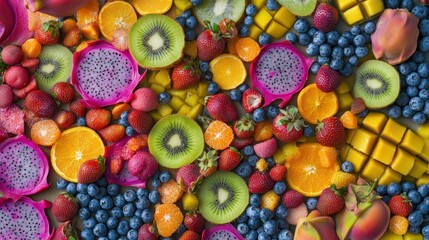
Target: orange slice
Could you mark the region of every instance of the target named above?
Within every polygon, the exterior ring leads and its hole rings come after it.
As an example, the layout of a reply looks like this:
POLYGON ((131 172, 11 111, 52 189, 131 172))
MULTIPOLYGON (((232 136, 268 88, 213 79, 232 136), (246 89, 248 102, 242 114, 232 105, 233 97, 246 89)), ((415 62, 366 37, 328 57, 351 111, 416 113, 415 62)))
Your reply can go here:
POLYGON ((301 154, 293 157, 286 163, 287 171, 287 181, 290 187, 308 197, 314 197, 319 196, 324 189, 330 186, 332 174, 341 168, 336 160, 330 167, 322 167, 319 157, 319 153, 323 147, 323 146, 317 143, 305 143, 298 146, 300 150, 301 154))
POLYGON ((99 155, 103 156, 105 150, 103 142, 99 135, 92 129, 85 127, 75 127, 64 131, 52 147, 50 154, 51 156, 51 163, 53 168, 57 174, 66 180, 72 182, 77 182, 77 177, 78 171, 82 163, 88 160, 97 158, 99 155))
POLYGON ((337 95, 333 92, 329 92, 327 93, 322 91, 313 83, 304 88, 299 94, 297 100, 297 104, 300 115, 308 122, 315 125, 318 121, 322 121, 324 118, 329 117, 335 115, 338 111, 338 100, 337 95))
POLYGON ((86 25, 92 22, 96 22, 98 18, 99 8, 99 4, 98 0, 90 0, 87 4, 76 12, 76 17, 77 23, 76 23, 79 28, 81 28, 86 25))
POLYGON ((170 203, 164 203, 166 204, 161 204, 156 206, 154 215, 154 219, 156 224, 159 235, 163 237, 170 237, 178 228, 182 222, 184 217, 180 209, 177 205, 170 203))
POLYGON ((35 123, 31 128, 30 132, 31 138, 36 144, 44 146, 52 146, 57 140, 60 136, 61 132, 57 124, 54 120, 49 119, 47 120, 43 120, 35 123))
POLYGON ((213 73, 213 81, 217 83, 221 90, 229 90, 233 89, 237 87, 245 81, 247 74, 246 69, 241 59, 231 54, 223 54, 213 59, 210 63, 211 72, 213 73))
POLYGON ((233 140, 234 136, 232 128, 225 123, 221 121, 216 120, 209 124, 204 134, 204 139, 207 145, 216 150, 222 150, 228 147, 233 140))
POLYGON ((250 62, 254 60, 259 54, 261 49, 259 45, 256 41, 249 37, 244 37, 246 38, 241 38, 236 42, 235 47, 239 57, 244 61, 246 62, 250 62))
POLYGON ((126 2, 122 1, 113 1, 115 2, 110 2, 104 5, 100 12, 98 20, 99 27, 101 32, 104 37, 110 41, 112 41, 113 35, 116 29, 120 28, 131 29, 132 25, 137 21, 137 15, 132 5, 126 2))
POLYGON ((131 0, 131 3, 139 14, 141 15, 152 14, 161 14, 165 13, 171 9, 173 2, 173 0, 131 0))

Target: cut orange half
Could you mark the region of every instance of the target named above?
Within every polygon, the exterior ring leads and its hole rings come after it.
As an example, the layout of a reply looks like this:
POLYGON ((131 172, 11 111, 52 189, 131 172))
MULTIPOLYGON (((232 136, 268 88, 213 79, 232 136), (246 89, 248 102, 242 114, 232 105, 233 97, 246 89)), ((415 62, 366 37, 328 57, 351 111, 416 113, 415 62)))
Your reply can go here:
POLYGON ((217 83, 221 90, 229 90, 233 89, 237 87, 245 81, 247 74, 246 69, 241 59, 231 54, 223 54, 213 59, 210 63, 211 72, 213 73, 213 81, 217 83))
POLYGON ((225 123, 221 121, 216 120, 212 122, 211 122, 204 133, 204 139, 207 145, 216 150, 222 150, 228 147, 233 140, 234 136, 232 128, 225 123))
POLYGON ((107 40, 112 41, 113 35, 115 31, 119 28, 124 28, 129 30, 137 20, 137 15, 132 5, 124 1, 113 1, 115 2, 110 2, 104 5, 100 11, 99 16, 98 23, 102 34, 107 40))
POLYGON ((173 2, 173 0, 131 0, 130 2, 134 7, 136 10, 140 15, 153 14, 163 14, 169 11, 172 6, 173 2))

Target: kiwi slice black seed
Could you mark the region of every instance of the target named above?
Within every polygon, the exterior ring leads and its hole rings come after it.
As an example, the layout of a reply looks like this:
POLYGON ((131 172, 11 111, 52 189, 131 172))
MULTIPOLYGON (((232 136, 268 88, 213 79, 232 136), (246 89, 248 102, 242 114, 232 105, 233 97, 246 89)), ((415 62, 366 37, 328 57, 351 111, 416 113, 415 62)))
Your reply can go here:
POLYGON ((67 48, 63 46, 59 45, 51 45, 49 46, 44 46, 39 57, 39 66, 35 74, 35 78, 39 89, 44 91, 50 93, 52 88, 55 83, 59 82, 63 82, 67 81, 70 76, 72 68, 72 55, 71 51, 67 48))
POLYGON ((393 103, 399 94, 400 88, 400 78, 398 73, 394 67, 387 63, 379 60, 369 60, 362 64, 356 71, 356 80, 354 86, 353 93, 355 98, 362 98, 369 109, 378 109, 383 108, 393 103))
POLYGON ((197 193, 197 195, 199 202, 199 209, 204 218, 213 223, 217 224, 221 224, 233 221, 235 219, 244 212, 249 200, 249 194, 247 186, 244 180, 236 174, 232 172, 217 171, 205 179, 204 179, 197 193))
POLYGON ((208 20, 212 23, 218 24, 222 19, 227 18, 238 22, 242 16, 245 10, 245 0, 205 0, 199 5, 194 7, 194 13, 201 23, 208 20))
POLYGON ((133 57, 138 63, 142 67, 150 69, 160 69, 168 67, 179 61, 183 56, 183 51, 185 44, 185 38, 182 26, 173 19, 165 15, 149 14, 140 18, 131 28, 129 36, 129 49, 133 57))
POLYGON ((175 114, 166 117, 157 122, 153 127, 149 135, 149 150, 161 166, 175 169, 190 163, 200 156, 204 147, 204 139, 202 130, 196 122, 186 116, 175 114))
POLYGON ((316 7, 317 0, 278 0, 278 2, 286 8, 292 13, 295 15, 300 16, 308 16, 312 14, 316 7))

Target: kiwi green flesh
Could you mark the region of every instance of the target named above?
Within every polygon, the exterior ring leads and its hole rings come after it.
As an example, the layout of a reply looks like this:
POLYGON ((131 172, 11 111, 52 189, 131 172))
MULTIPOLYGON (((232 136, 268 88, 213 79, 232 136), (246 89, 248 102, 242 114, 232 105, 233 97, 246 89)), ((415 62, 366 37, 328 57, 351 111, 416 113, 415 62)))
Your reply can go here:
POLYGON ((278 2, 286 8, 292 13, 298 16, 308 16, 312 14, 316 7, 317 0, 278 0, 278 2))
POLYGON ((236 174, 232 172, 217 171, 205 179, 198 190, 197 195, 200 204, 199 209, 204 218, 213 223, 217 224, 221 224, 233 221, 235 219, 244 212, 249 200, 249 194, 247 186, 244 180, 236 174))
POLYGON ((400 89, 400 78, 396 69, 387 63, 377 60, 369 60, 361 65, 356 72, 356 79, 353 91, 354 98, 362 98, 369 109, 378 109, 383 108, 393 103, 399 95, 400 89))
POLYGON ((152 69, 160 69, 168 67, 179 61, 182 57, 185 44, 185 38, 182 26, 173 19, 164 15, 151 14, 141 17, 132 27, 129 36, 129 49, 131 54, 141 67, 152 69))
POLYGON ((218 24, 222 19, 227 18, 238 22, 242 16, 245 10, 245 0, 203 0, 203 3, 193 8, 194 9, 194 13, 201 23, 208 20, 212 23, 218 24))
POLYGON ((161 166, 174 169, 191 163, 201 155, 204 147, 204 139, 202 130, 196 122, 186 116, 175 114, 166 117, 157 122, 153 127, 149 135, 149 150, 161 166))
POLYGON ((39 89, 49 93, 53 92, 51 90, 54 84, 58 82, 63 82, 67 81, 71 73, 72 67, 72 53, 67 48, 60 45, 51 45, 49 46, 44 46, 41 53, 39 57, 39 66, 35 74, 35 78, 39 89))

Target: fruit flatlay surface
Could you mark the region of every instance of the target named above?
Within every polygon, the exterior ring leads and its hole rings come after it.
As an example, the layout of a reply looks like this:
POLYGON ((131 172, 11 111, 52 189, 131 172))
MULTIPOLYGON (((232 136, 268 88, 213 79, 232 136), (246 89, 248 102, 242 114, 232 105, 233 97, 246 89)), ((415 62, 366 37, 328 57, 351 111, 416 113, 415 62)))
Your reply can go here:
POLYGON ((429 0, 376 0, 356 1, 334 0, 124 0, 0 0, 0 188, 0 239, 167 240, 202 240, 229 239, 239 240, 388 239, 419 240, 429 238, 429 0))

